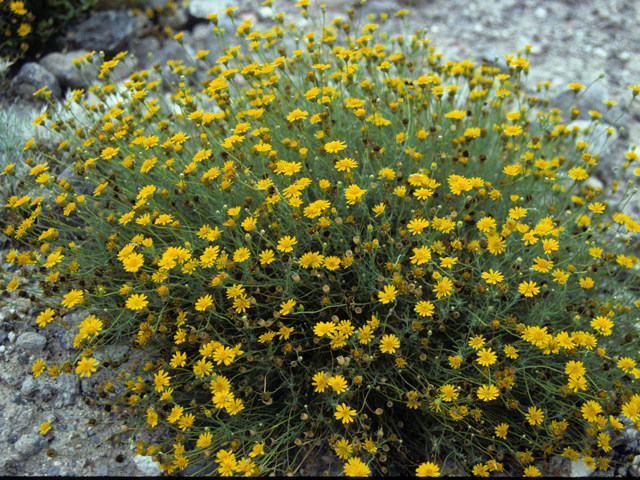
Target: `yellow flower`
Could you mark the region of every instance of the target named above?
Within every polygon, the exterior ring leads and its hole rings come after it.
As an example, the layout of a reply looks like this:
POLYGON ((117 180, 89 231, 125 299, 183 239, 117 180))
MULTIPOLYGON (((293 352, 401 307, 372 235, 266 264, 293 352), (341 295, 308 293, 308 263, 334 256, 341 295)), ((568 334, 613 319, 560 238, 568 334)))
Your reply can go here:
POLYGON ((484 345, 486 341, 484 337, 481 335, 476 335, 469 340, 469 344, 473 349, 477 351, 478 350, 484 345))
POLYGON ((426 462, 421 464, 416 470, 416 477, 439 477, 440 473, 439 466, 434 463, 430 462, 426 462))
POLYGON ((436 285, 433 289, 433 292, 436 293, 436 298, 438 299, 449 296, 453 293, 451 291, 453 288, 453 282, 449 278, 445 277, 441 279, 443 280, 438 281, 436 285))
POLYGON ((335 162, 334 167, 337 171, 345 171, 350 172, 352 168, 353 169, 357 167, 358 165, 357 161, 351 158, 345 158, 343 159, 335 162))
POLYGON ((529 407, 528 412, 525 416, 530 425, 539 425, 543 423, 544 417, 544 412, 536 406, 531 406, 533 407, 529 407))
POLYGON ((494 272, 491 268, 489 272, 483 272, 481 275, 482 279, 483 279, 489 284, 496 284, 503 281, 504 278, 502 273, 498 271, 494 272))
POLYGON ((80 304, 84 302, 84 293, 82 290, 72 289, 68 294, 64 295, 64 299, 61 303, 62 306, 66 308, 70 308, 77 304, 80 304))
POLYGON ((461 365, 462 360, 460 356, 456 355, 457 356, 450 356, 448 357, 449 365, 454 369, 459 369, 461 365))
POLYGON ((588 277, 581 279, 579 281, 580 286, 584 289, 589 289, 593 288, 595 284, 592 278, 588 277))
POLYGON ((24 23, 22 23, 19 28, 17 32, 19 36, 23 37, 29 34, 32 30, 31 25, 24 23))
POLYGON ((183 407, 178 405, 174 405, 167 419, 168 423, 173 423, 177 421, 182 415, 183 409, 183 407))
POLYGON ((346 148, 346 143, 343 141, 333 141, 326 143, 324 146, 325 151, 329 152, 330 153, 336 153, 346 148))
POLYGON ((532 297, 540 292, 540 287, 536 287, 537 283, 532 281, 527 283, 526 281, 519 284, 519 292, 526 297, 532 297))
POLYGON ((292 122, 299 119, 304 119, 308 116, 308 112, 306 111, 301 111, 299 108, 289 113, 286 118, 288 122, 292 122))
POLYGON ((149 302, 147 300, 147 296, 144 294, 134 294, 126 300, 126 308, 133 310, 140 310, 146 307, 149 302))
POLYGON ((47 432, 51 430, 51 426, 50 422, 46 421, 47 422, 42 423, 39 428, 39 433, 43 435, 47 433, 47 432))
POLYGON ((442 395, 441 394, 442 401, 449 402, 450 402, 458 398, 459 394, 455 386, 450 384, 446 384, 440 388, 442 395))
POLYGON ((45 360, 41 358, 41 359, 37 360, 35 364, 32 367, 32 372, 34 377, 37 377, 44 371, 45 367, 45 360))
POLYGON ((250 458, 254 458, 259 455, 263 455, 265 453, 264 450, 265 442, 261 442, 263 443, 257 443, 249 454, 250 458))
POLYGON ((475 138, 481 135, 481 130, 478 126, 474 128, 467 128, 464 133, 463 135, 468 138, 475 138))
POLYGON ((595 422, 597 415, 603 411, 601 406, 596 402, 592 400, 589 400, 582 405, 581 409, 582 417, 586 420, 591 423, 595 422))
POLYGON ((338 457, 342 459, 347 459, 352 456, 353 451, 353 447, 348 440, 344 439, 340 439, 334 446, 335 452, 338 457))
POLYGON ((450 118, 456 120, 460 120, 466 116, 466 111, 459 110, 455 110, 449 112, 445 114, 445 118, 450 118))
POLYGON ((457 263, 457 261, 458 257, 443 257, 445 258, 441 258, 441 261, 440 266, 443 268, 453 268, 451 267, 457 263))
POLYGON ((541 476, 541 474, 538 468, 532 465, 530 465, 524 470, 523 477, 537 477, 541 476))
POLYGON ((212 440, 212 436, 211 432, 203 432, 199 437, 197 441, 196 446, 198 448, 205 448, 211 445, 212 440))
POLYGON ((618 360, 617 365, 617 367, 621 369, 626 373, 628 373, 636 366, 636 362, 632 359, 628 357, 622 357, 618 360))
POLYGON ((51 308, 49 308, 44 311, 40 313, 36 319, 37 324, 40 328, 45 326, 52 321, 55 313, 51 308))
POLYGON ((378 292, 379 300, 382 304, 387 304, 394 301, 395 297, 398 292, 395 287, 390 285, 386 285, 383 292, 378 292))
POLYGON ((400 348, 400 341, 395 335, 391 334, 387 334, 382 337, 381 342, 380 351, 383 353, 389 353, 391 354, 395 353, 397 348, 400 348))
POLYGON ((435 308, 435 307, 432 302, 428 301, 419 301, 414 308, 414 310, 421 316, 432 316, 434 312, 435 308))
POLYGON ((489 467, 486 465, 480 463, 473 466, 472 472, 474 476, 483 477, 488 477, 489 475, 489 467))
POLYGON ((575 167, 568 171, 568 176, 574 180, 578 181, 586 179, 588 177, 588 173, 587 172, 584 168, 580 167, 575 167))
POLYGON ((97 371, 95 367, 99 364, 98 360, 92 358, 82 357, 76 368, 76 373, 79 373, 81 377, 85 376, 90 377, 93 372, 97 371))
POLYGON ((327 335, 335 331, 337 327, 336 326, 333 322, 318 322, 314 327, 314 334, 320 337, 326 335, 327 335))
POLYGON ((312 385, 315 386, 315 392, 318 393, 323 393, 328 385, 328 382, 324 375, 324 372, 317 372, 312 379, 312 385))
POLYGON ((411 263, 419 265, 426 263, 431 259, 431 251, 428 247, 424 246, 419 248, 414 248, 414 254, 411 258, 411 263))
POLYGON ((260 256, 260 263, 263 265, 267 265, 273 262, 275 253, 273 250, 269 249, 261 252, 259 256, 260 256))
POLYGON ((293 251, 293 247, 297 242, 296 237, 286 236, 282 238, 278 241, 277 251, 278 250, 284 252, 289 252, 293 251))
POLYGON ((518 357, 518 350, 514 347, 511 345, 506 345, 503 350, 505 354, 508 358, 515 359, 519 358, 518 357))
POLYGON ((358 458, 353 457, 347 461, 344 467, 344 472, 345 476, 362 477, 366 477, 370 475, 371 471, 367 465, 358 458))
POLYGON ((353 417, 357 414, 356 410, 352 409, 344 403, 338 406, 334 415, 336 419, 341 420, 343 424, 353 422, 353 417))
POLYGON ((501 424, 495 427, 495 435, 500 438, 505 439, 506 439, 507 433, 509 426, 508 424, 504 423, 501 424))
POLYGON ((366 193, 366 190, 361 188, 357 184, 353 184, 348 186, 345 190, 345 197, 347 200, 347 204, 352 205, 360 201, 362 196, 366 193))
POLYGON ((346 391, 347 387, 347 382, 342 375, 338 375, 331 378, 326 382, 328 386, 332 387, 337 394, 341 394, 342 392, 346 391))
POLYGON ((495 399, 499 396, 499 392, 498 388, 494 385, 485 386, 487 385, 482 385, 478 390, 477 395, 480 400, 486 401, 490 401, 495 399))
POLYGON ((176 351, 178 352, 175 352, 171 360, 170 364, 172 368, 184 367, 187 357, 186 353, 181 353, 180 351, 176 351))
POLYGON ((497 355, 489 348, 484 348, 477 353, 478 357, 476 361, 481 365, 486 367, 491 365, 495 363, 497 359, 497 355))
POLYGON ((195 307, 196 311, 204 311, 210 306, 214 303, 213 302, 212 295, 208 294, 205 296, 200 297, 196 303, 195 307))

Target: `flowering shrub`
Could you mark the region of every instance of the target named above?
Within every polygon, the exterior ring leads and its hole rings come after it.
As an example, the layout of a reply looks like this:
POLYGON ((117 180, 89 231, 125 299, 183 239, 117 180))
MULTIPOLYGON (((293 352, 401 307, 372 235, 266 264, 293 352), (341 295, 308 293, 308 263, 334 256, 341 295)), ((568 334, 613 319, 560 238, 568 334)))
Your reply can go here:
MULTIPOLYGON (((13 219, 2 231, 28 248, 11 252, 5 260, 40 272, 39 293, 23 290, 20 276, 5 274, 4 300, 36 293, 41 329, 77 307, 89 314, 79 325, 63 325, 76 333, 77 363, 47 366, 44 358, 33 366, 34 375, 76 374, 89 377, 100 369, 113 370, 113 378, 98 387, 108 412, 128 411, 127 439, 168 473, 205 462, 221 475, 294 472, 314 448, 329 445, 343 461, 346 475, 377 473, 438 475, 447 459, 467 473, 478 475, 505 470, 513 474, 540 474, 534 463, 558 454, 606 470, 611 441, 622 434, 624 415, 637 429, 640 416, 637 357, 639 223, 609 201, 609 193, 590 186, 589 177, 601 153, 591 149, 600 112, 591 112, 593 122, 584 130, 571 125, 578 111, 546 110, 547 100, 527 93, 528 54, 507 55, 508 72, 470 62, 443 62, 421 30, 408 37, 389 37, 348 10, 348 21, 339 19, 308 33, 280 23, 263 33, 247 22, 235 26, 240 45, 228 46, 214 14, 210 16, 225 56, 212 60, 205 50, 195 55, 207 68, 207 78, 195 80, 196 70, 171 61, 171 72, 182 79, 167 98, 161 91, 161 67, 132 74, 120 89, 111 70, 124 56, 102 63, 96 102, 83 102, 80 91, 58 109, 58 121, 41 116, 34 121, 61 135, 54 149, 28 141, 25 148, 45 155, 47 162, 26 161, 31 170, 21 183, 28 191, 5 204, 13 219), (136 438, 140 430, 173 427, 176 438, 151 445, 136 438), (101 364, 94 355, 101 346, 130 345, 136 352, 101 364), (69 112, 82 107, 92 122, 84 124, 69 112), (68 164, 76 175, 66 178, 59 172, 68 164), (286 48, 283 36, 290 35, 296 49, 286 48)), ((621 175, 638 156, 629 150, 621 175)), ((308 0, 300 0, 303 16, 308 16, 308 0)), ((576 97, 586 88, 570 83, 576 97)), ((629 184, 625 202, 637 191, 629 184)))

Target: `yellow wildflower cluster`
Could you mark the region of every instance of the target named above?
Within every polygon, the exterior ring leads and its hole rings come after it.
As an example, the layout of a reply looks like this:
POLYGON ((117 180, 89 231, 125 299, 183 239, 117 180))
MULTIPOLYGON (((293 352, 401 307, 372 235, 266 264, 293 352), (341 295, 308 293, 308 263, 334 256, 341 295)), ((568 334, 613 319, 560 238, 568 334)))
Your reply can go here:
MULTIPOLYGON (((179 82, 173 85, 169 105, 159 91, 158 68, 132 73, 122 86, 115 85, 110 72, 125 56, 116 56, 101 65, 101 82, 90 89, 101 103, 83 105, 92 123, 82 125, 59 110, 60 121, 44 117, 38 122, 61 137, 55 149, 29 142, 24 148, 41 152, 47 163, 29 160, 28 193, 10 198, 4 207, 12 218, 2 231, 27 247, 9 253, 4 261, 39 271, 43 309, 36 321, 44 330, 74 307, 90 313, 77 327, 78 374, 89 377, 100 365, 92 354, 107 343, 130 343, 146 357, 111 359, 102 366, 122 371, 98 393, 111 412, 124 409, 147 420, 144 428, 173 427, 177 439, 138 447, 169 473, 213 456, 220 475, 285 473, 296 467, 293 452, 328 443, 343 461, 347 476, 390 472, 397 465, 410 465, 419 476, 438 475, 451 452, 479 460, 461 467, 474 476, 503 471, 507 460, 528 476, 542 473, 531 463, 555 454, 605 469, 609 443, 621 427, 620 414, 640 423, 635 322, 639 311, 637 257, 639 223, 609 199, 608 193, 586 183, 599 157, 589 146, 590 130, 582 131, 541 98, 527 94, 522 83, 529 70, 528 55, 507 56, 507 74, 491 66, 442 60, 422 31, 393 38, 375 23, 360 25, 355 10, 317 31, 304 32, 277 13, 275 27, 260 32, 248 20, 238 25, 231 7, 223 12, 235 25, 238 44, 229 46, 214 14, 209 17, 224 49, 218 60, 198 51, 204 73, 173 60, 167 65, 179 82), (78 178, 41 177, 69 156, 78 178), (289 32, 295 40, 294 49, 282 40, 289 32)), ((5 299, 24 296, 19 276, 5 272, 5 299)), ((43 359, 32 366, 35 377, 46 369, 43 359)), ((73 373, 71 364, 49 374, 73 373)), ((297 2, 306 18, 310 1, 297 2)), ((637 158, 628 151, 625 169, 637 158)), ((584 87, 570 84, 577 96, 584 87)))

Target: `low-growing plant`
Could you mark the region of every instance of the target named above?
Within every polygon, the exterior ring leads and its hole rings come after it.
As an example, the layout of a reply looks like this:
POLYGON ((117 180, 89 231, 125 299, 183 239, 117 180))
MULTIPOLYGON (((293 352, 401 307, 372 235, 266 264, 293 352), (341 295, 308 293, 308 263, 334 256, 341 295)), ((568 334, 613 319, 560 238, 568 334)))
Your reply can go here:
MULTIPOLYGON (((12 219, 2 231, 28 248, 12 250, 4 259, 39 271, 39 291, 24 289, 21 276, 7 274, 1 290, 6 303, 16 296, 37 295, 39 328, 55 322, 76 333, 77 362, 48 366, 47 374, 91 376, 100 368, 114 373, 97 388, 110 420, 116 411, 129 413, 122 437, 170 473, 196 464, 196 471, 222 474, 293 473, 317 447, 330 446, 344 462, 345 475, 376 473, 438 475, 446 462, 476 476, 495 471, 532 475, 553 455, 584 461, 590 469, 608 469, 610 442, 622 435, 625 418, 637 429, 640 418, 638 352, 638 222, 622 211, 637 189, 614 178, 605 192, 588 181, 602 153, 590 150, 602 112, 593 111, 587 129, 571 126, 579 111, 548 109, 547 83, 528 90, 529 50, 506 56, 509 69, 443 60, 420 29, 407 36, 390 36, 348 9, 348 18, 325 23, 323 6, 318 17, 308 14, 308 0, 296 4, 317 28, 307 33, 276 15, 277 26, 260 33, 248 20, 235 26, 239 44, 229 47, 214 15, 209 16, 225 55, 213 60, 205 50, 195 56, 208 67, 204 82, 194 82, 195 68, 169 61, 173 73, 183 78, 168 97, 161 94, 161 67, 134 73, 122 83, 112 71, 123 55, 101 65, 101 84, 90 89, 100 100, 89 104, 79 93, 58 108, 59 119, 35 119, 61 137, 54 149, 29 141, 25 147, 46 156, 47 162, 26 161, 31 170, 21 180, 26 193, 6 203, 12 219), (128 344, 135 352, 101 364, 93 357, 100 347, 128 344), (138 439, 139 432, 173 427, 176 437, 150 444, 138 439), (60 318, 77 307, 89 314, 79 325, 64 324, 60 318), (70 115, 72 103, 82 106, 94 121, 86 124, 70 115), (51 175, 54 164, 71 164, 75 176, 51 175), (623 204, 611 204, 609 189, 625 188, 623 204)), ((619 170, 621 176, 638 156, 631 149, 619 170)), ((43 358, 32 367, 36 377, 46 370, 43 358)), ((576 99, 586 86, 570 83, 576 99)), ((235 22, 233 7, 222 12, 235 22)), ((616 104, 605 100, 603 112, 616 104)))

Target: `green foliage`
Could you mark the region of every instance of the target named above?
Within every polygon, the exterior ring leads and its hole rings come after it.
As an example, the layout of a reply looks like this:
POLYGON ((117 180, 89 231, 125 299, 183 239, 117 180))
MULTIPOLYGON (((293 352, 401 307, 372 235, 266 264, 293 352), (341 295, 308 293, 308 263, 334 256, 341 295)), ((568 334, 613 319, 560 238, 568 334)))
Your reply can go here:
MULTIPOLYGON (((168 98, 160 93, 161 69, 133 73, 120 90, 112 71, 123 55, 101 65, 101 84, 90 89, 97 99, 83 103, 79 92, 57 109, 57 119, 35 119, 60 137, 54 148, 31 142, 26 147, 45 156, 46 162, 28 161, 28 194, 8 199, 5 234, 24 242, 27 249, 12 251, 4 260, 41 269, 38 292, 22 288, 20 276, 5 275, 3 296, 8 303, 16 295, 37 294, 43 308, 37 322, 42 329, 76 307, 90 314, 78 325, 63 325, 76 333, 77 363, 49 366, 48 374, 92 375, 98 369, 113 369, 113 378, 98 389, 108 411, 103 422, 122 409, 131 415, 124 430, 139 454, 151 455, 167 473, 204 462, 221 474, 293 472, 319 447, 330 446, 345 463, 345 474, 438 472, 448 460, 469 474, 505 469, 514 474, 539 472, 532 464, 558 454, 606 470, 610 439, 621 435, 620 413, 640 421, 637 327, 640 305, 637 249, 640 224, 610 201, 610 194, 587 183, 601 153, 594 150, 599 111, 585 130, 571 125, 577 110, 548 110, 547 99, 527 94, 528 55, 508 56, 508 73, 469 62, 443 62, 421 30, 410 36, 392 37, 348 11, 349 22, 314 18, 315 33, 280 24, 265 32, 253 31, 248 21, 235 27, 241 44, 230 48, 221 30, 214 26, 225 55, 217 60, 197 52, 208 78, 190 84, 196 70, 170 61, 171 73, 185 77, 168 98), (93 356, 100 347, 130 345, 134 353, 101 365, 93 356), (160 426, 175 429, 176 438, 148 445, 137 436, 160 426), (74 176, 52 175, 54 165, 72 163, 74 176), (288 34, 297 47, 289 52, 282 39, 288 34)), ((629 150, 619 173, 624 175, 638 156, 629 150)), ((632 179, 626 186, 625 203, 637 192, 632 179)), ((34 376, 44 371, 45 361, 34 364, 34 376)), ((570 84, 577 97, 585 86, 570 84)))

